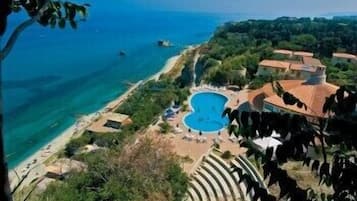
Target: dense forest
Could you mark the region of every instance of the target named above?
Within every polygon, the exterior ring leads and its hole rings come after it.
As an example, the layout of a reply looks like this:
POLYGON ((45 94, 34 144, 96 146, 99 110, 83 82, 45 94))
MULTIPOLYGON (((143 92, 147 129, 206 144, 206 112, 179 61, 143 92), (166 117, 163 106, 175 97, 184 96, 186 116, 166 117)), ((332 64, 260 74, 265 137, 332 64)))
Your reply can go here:
POLYGON ((356 83, 355 78, 357 74, 356 67, 351 64, 344 64, 342 68, 339 66, 334 66, 331 61, 332 54, 335 52, 345 52, 353 54, 357 54, 357 21, 347 18, 337 18, 332 20, 323 18, 300 18, 282 17, 275 20, 251 20, 240 22, 229 22, 218 28, 211 40, 202 48, 203 57, 201 57, 200 62, 203 66, 205 73, 202 73, 205 80, 214 84, 223 84, 232 83, 230 76, 236 68, 246 68, 248 73, 247 78, 254 84, 264 82, 264 78, 254 80, 259 61, 269 58, 274 58, 273 49, 286 49, 313 52, 327 67, 328 81, 339 85, 343 85, 356 83))

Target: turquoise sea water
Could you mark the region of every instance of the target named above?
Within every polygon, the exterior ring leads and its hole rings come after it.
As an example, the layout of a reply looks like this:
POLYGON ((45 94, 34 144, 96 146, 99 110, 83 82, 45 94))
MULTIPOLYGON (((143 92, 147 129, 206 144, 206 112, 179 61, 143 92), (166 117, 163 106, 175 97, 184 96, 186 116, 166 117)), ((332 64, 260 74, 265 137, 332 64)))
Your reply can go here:
POLYGON ((228 98, 220 94, 212 92, 201 92, 193 95, 190 102, 193 112, 184 117, 183 121, 186 126, 197 132, 200 131, 204 133, 211 133, 218 132, 226 126, 228 122, 228 118, 221 116, 223 110, 224 110, 226 102, 228 101, 228 98))
MULTIPOLYGON (((227 20, 238 20, 239 16, 229 16, 217 14, 149 11, 123 12, 116 7, 106 7, 101 5, 101 1, 88 1, 92 4, 87 22, 80 22, 77 31, 70 28, 64 30, 45 28, 35 24, 24 31, 11 53, 3 63, 3 90, 5 118, 5 149, 10 168, 16 165, 58 135, 75 122, 78 115, 89 114, 101 108, 109 102, 123 93, 127 90, 125 82, 135 82, 144 79, 158 71, 162 68, 168 58, 179 53, 187 45, 198 44, 208 40, 217 26, 227 20), (155 42, 160 39, 169 39, 175 46, 171 48, 158 48, 155 42), (118 54, 122 49, 128 54, 124 57, 119 57, 118 54)), ((9 32, 24 17, 16 14, 10 19, 9 32)))

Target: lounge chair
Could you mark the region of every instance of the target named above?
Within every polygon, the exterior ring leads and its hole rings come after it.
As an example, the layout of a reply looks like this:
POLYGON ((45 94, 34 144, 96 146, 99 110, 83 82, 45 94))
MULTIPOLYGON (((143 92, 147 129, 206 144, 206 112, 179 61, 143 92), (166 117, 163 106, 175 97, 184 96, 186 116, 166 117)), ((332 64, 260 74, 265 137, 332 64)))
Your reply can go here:
POLYGON ((192 141, 193 140, 193 136, 189 134, 187 134, 181 139, 187 139, 185 140, 192 141))
POLYGON ((180 128, 175 127, 174 129, 174 133, 177 134, 179 134, 183 132, 184 131, 180 128))
POLYGON ((207 141, 207 137, 202 137, 201 140, 202 143, 206 143, 207 141))

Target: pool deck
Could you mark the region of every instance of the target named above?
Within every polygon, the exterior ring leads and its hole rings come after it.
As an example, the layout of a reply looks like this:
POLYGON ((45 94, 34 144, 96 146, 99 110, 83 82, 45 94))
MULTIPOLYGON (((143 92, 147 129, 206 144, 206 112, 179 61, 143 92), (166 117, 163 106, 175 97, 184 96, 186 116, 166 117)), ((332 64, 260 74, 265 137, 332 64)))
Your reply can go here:
MULTIPOLYGON (((160 137, 168 139, 172 143, 174 150, 178 155, 183 157, 187 156, 193 160, 193 162, 188 162, 182 163, 183 170, 189 174, 194 171, 197 163, 199 163, 202 156, 206 154, 210 149, 214 143, 214 139, 216 138, 217 134, 203 134, 203 136, 207 137, 207 141, 204 143, 199 143, 195 140, 189 141, 182 138, 187 134, 195 135, 195 137, 198 137, 198 133, 193 132, 189 133, 182 121, 184 117, 189 111, 185 112, 180 112, 172 121, 168 121, 172 127, 180 126, 178 127, 184 131, 179 134, 174 134, 173 132, 164 135, 160 133, 160 127, 157 125, 163 121, 161 119, 156 125, 149 127, 146 133, 154 137, 160 137)), ((219 93, 226 96, 230 100, 226 103, 226 107, 237 108, 238 106, 247 102, 247 91, 243 90, 238 92, 222 89, 218 89, 213 92, 219 93), (239 105, 237 105, 237 99, 239 99, 239 105)), ((220 143, 220 147, 221 151, 229 151, 233 154, 236 155, 245 153, 245 149, 240 148, 238 143, 235 143, 229 140, 229 135, 226 128, 221 133, 221 137, 223 141, 220 143)), ((204 89, 192 89, 192 95, 196 92, 209 92, 214 90, 204 89)))

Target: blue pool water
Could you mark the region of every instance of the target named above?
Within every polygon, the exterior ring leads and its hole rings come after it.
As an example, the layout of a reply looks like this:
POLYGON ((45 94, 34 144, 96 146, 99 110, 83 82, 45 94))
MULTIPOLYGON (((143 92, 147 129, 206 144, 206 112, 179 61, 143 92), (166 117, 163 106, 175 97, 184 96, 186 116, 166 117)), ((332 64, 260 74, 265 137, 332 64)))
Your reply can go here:
POLYGON ((185 125, 195 131, 201 131, 204 133, 210 133, 217 132, 222 129, 228 124, 228 120, 226 117, 222 118, 221 115, 225 107, 225 105, 228 100, 228 98, 220 94, 212 92, 200 92, 202 93, 197 93, 192 96, 190 103, 192 108, 192 112, 187 115, 183 120, 185 125))

